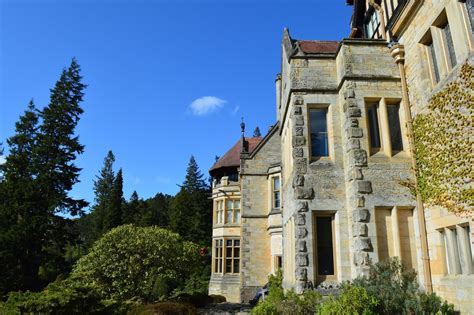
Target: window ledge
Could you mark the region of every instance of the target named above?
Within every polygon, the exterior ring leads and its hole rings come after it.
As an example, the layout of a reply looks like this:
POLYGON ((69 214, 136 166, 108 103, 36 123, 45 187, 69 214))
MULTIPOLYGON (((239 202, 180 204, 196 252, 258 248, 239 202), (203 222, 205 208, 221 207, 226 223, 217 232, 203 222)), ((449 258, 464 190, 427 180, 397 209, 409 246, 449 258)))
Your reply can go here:
POLYGON ((214 223, 213 228, 227 228, 236 227, 240 227, 240 222, 238 223, 233 223, 219 224, 215 224, 214 223))

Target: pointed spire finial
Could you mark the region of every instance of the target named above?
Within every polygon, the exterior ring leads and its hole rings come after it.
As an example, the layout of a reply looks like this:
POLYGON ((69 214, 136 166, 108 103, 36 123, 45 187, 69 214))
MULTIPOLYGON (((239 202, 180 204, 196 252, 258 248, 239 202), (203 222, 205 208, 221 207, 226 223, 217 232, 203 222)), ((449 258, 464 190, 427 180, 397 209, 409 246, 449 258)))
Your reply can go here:
POLYGON ((245 118, 241 117, 241 121, 240 125, 242 134, 242 136, 244 136, 245 130, 245 126, 244 119, 245 118))

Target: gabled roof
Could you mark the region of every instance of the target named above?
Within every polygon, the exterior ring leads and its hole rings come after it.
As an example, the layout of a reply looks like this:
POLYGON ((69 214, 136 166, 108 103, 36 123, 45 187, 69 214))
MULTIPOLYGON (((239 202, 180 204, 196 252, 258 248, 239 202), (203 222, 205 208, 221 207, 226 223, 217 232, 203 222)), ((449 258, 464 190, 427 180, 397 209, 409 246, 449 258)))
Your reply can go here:
MULTIPOLYGON (((228 151, 213 165, 209 171, 210 172, 220 168, 237 167, 241 166, 240 165, 241 141, 242 140, 238 140, 232 148, 228 151)), ((248 153, 252 153, 252 151, 256 148, 263 138, 261 137, 253 137, 249 138, 244 138, 248 144, 248 153)))

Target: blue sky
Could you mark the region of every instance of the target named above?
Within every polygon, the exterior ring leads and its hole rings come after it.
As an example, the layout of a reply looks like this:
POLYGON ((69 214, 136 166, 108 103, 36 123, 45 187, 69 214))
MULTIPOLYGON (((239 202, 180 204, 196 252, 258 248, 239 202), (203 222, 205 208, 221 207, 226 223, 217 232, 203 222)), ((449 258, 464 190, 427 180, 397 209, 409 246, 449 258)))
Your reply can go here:
POLYGON ((348 35, 351 10, 343 0, 280 0, 230 0, 122 1, 100 0, 91 1, 0 0, 0 142, 12 135, 15 123, 32 97, 40 109, 48 103, 49 93, 61 71, 75 55, 82 67, 84 80, 88 85, 83 106, 85 111, 77 129, 81 143, 85 145, 85 152, 76 162, 82 169, 79 183, 72 192, 73 196, 93 200, 92 183, 109 148, 116 154, 116 167, 122 167, 124 172, 124 194, 127 199, 135 189, 141 197, 150 197, 159 192, 174 194, 183 180, 189 158, 193 154, 204 173, 213 164, 215 155, 223 155, 240 136, 240 118, 244 116, 249 136, 258 124, 263 134, 275 121, 275 75, 280 71, 281 39, 284 27, 288 27, 294 39, 340 39, 348 35))

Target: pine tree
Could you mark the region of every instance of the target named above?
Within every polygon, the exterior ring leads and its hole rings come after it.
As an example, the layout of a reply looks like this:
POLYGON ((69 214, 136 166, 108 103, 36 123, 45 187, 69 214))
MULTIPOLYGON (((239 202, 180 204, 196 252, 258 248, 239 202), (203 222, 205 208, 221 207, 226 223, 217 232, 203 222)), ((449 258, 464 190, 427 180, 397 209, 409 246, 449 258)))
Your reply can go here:
POLYGON ((94 214, 95 235, 93 237, 95 241, 102 233, 107 231, 109 225, 106 221, 108 218, 108 212, 111 195, 115 179, 115 175, 113 169, 113 165, 115 161, 115 157, 112 151, 109 151, 104 159, 103 166, 99 174, 94 182, 94 190, 95 196, 92 211, 94 214))
POLYGON ((73 59, 69 68, 65 69, 51 92, 50 103, 41 111, 37 111, 32 101, 16 125, 15 135, 7 140, 10 151, 5 163, 2 167, 4 178, 0 185, 0 265, 2 265, 0 277, 0 291, 19 290, 36 290, 41 288, 45 281, 49 281, 67 268, 67 263, 64 259, 64 241, 72 236, 68 226, 71 221, 55 215, 60 212, 78 215, 87 204, 84 200, 71 198, 68 194, 78 180, 80 169, 73 162, 84 149, 74 132, 83 110, 80 106, 85 86, 81 81, 79 64, 73 59))
POLYGON ((68 213, 74 216, 83 213, 83 208, 88 205, 85 200, 72 198, 67 194, 79 180, 79 173, 81 169, 74 164, 77 155, 82 154, 85 147, 79 143, 79 137, 75 135, 75 129, 84 110, 80 107, 86 85, 81 82, 80 67, 74 58, 69 68, 64 69, 59 80, 51 91, 50 102, 41 112, 42 123, 39 129, 36 146, 33 154, 35 158, 35 165, 38 169, 38 176, 37 180, 39 192, 43 195, 44 207, 52 214, 59 212, 68 213))
POLYGON ((127 224, 136 223, 137 218, 137 214, 139 210, 139 200, 138 193, 134 190, 129 200, 126 204, 123 210, 122 217, 122 222, 123 224, 127 224))
POLYGON ((108 206, 107 212, 108 218, 106 221, 106 225, 107 231, 122 224, 122 214, 123 192, 123 180, 122 169, 119 169, 114 181, 110 196, 110 200, 108 206))
POLYGON ((261 137, 261 133, 259 127, 257 126, 254 131, 253 136, 254 137, 261 137))
POLYGON ((191 156, 187 169, 186 176, 179 192, 174 198, 170 212, 170 228, 185 238, 203 244, 210 244, 210 239, 212 224, 212 204, 209 199, 210 189, 193 156, 191 156))

